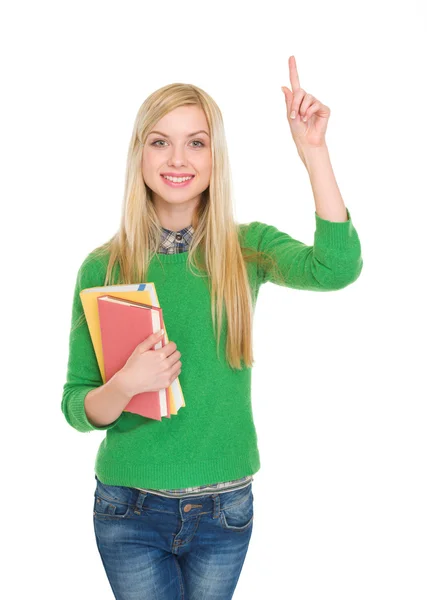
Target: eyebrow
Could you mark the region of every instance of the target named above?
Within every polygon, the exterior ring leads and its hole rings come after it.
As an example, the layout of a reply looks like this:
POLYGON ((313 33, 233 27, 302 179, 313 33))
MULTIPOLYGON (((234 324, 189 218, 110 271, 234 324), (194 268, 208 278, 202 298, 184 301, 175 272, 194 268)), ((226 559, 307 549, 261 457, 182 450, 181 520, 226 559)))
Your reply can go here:
MULTIPOLYGON (((205 134, 209 137, 209 134, 204 130, 200 130, 198 131, 197 131, 188 135, 187 138, 192 137, 200 133, 204 133, 205 134)), ((168 137, 168 135, 159 131, 152 131, 147 135, 155 134, 159 134, 165 137, 168 137)))

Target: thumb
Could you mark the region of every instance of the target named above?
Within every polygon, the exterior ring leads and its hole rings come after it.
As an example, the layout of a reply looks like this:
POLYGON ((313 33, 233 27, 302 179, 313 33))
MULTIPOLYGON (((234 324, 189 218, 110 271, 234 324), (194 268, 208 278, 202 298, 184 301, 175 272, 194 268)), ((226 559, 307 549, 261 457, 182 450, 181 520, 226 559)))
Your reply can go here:
POLYGON ((144 352, 151 348, 154 345, 160 341, 164 333, 164 329, 160 329, 159 331, 154 333, 149 336, 139 344, 139 351, 144 352))
POLYGON ((293 96, 292 92, 286 86, 282 86, 282 88, 281 88, 284 93, 288 112, 290 111, 291 103, 292 105, 293 96))

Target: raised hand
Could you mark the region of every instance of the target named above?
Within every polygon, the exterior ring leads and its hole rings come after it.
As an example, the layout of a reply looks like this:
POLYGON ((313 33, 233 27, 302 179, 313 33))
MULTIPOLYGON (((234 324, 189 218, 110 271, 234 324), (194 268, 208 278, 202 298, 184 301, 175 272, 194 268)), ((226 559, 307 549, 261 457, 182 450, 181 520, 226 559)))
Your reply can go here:
POLYGON ((300 86, 295 57, 291 56, 289 59, 289 69, 292 91, 285 86, 281 88, 285 95, 287 109, 288 121, 290 125, 291 133, 301 158, 304 150, 310 148, 326 146, 325 136, 330 113, 330 109, 318 100, 311 94, 306 93, 300 86))

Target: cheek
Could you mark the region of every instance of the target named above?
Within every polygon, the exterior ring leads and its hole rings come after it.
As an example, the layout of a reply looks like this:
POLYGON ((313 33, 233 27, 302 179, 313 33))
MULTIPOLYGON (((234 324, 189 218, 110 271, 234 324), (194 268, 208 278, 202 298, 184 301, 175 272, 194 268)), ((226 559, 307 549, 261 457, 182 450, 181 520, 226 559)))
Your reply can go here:
POLYGON ((143 174, 144 178, 154 178, 159 169, 161 165, 156 162, 151 155, 147 153, 147 155, 143 156, 141 164, 141 170, 143 174))
POLYGON ((200 174, 201 178, 205 179, 207 178, 209 179, 211 174, 212 164, 211 158, 203 158, 205 159, 201 160, 199 165, 195 165, 200 174))
POLYGON ((200 185, 204 186, 205 187, 209 184, 211 176, 211 171, 210 167, 208 167, 204 166, 204 167, 198 170, 199 174, 199 179, 200 185))

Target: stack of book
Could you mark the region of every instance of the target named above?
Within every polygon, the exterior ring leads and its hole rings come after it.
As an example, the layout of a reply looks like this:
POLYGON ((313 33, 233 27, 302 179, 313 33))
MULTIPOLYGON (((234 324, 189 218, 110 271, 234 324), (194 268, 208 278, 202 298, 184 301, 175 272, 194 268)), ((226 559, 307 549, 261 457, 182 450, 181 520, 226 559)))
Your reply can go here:
MULTIPOLYGON (((152 348, 157 350, 169 342, 154 283, 143 283, 139 284, 115 285, 82 289, 80 297, 103 382, 105 383, 124 366, 138 344, 157 331, 164 329, 164 336, 152 348)), ((185 402, 178 376, 168 388, 155 391, 142 392, 133 396, 124 410, 152 419, 161 420, 163 416, 170 418, 171 414, 176 415, 185 402)))

